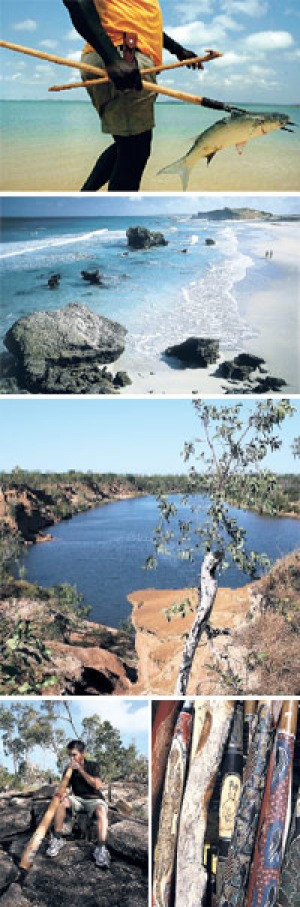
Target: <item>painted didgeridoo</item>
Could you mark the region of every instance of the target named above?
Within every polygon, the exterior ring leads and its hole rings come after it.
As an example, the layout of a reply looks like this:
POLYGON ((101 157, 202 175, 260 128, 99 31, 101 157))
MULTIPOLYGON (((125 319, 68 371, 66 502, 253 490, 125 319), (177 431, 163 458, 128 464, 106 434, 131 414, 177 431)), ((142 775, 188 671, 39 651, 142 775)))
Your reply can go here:
POLYGON ((279 884, 279 878, 283 857, 286 828, 289 810, 295 736, 297 727, 297 721, 298 703, 294 700, 289 700, 283 703, 281 717, 273 751, 274 756, 270 761, 266 789, 261 812, 259 833, 257 837, 246 907, 274 907, 279 884))
POLYGON ((247 760, 255 724, 256 719, 257 705, 257 700, 245 700, 244 703, 244 718, 243 741, 243 745, 244 767, 247 760))
POLYGON ((186 700, 179 714, 175 727, 166 769, 165 780, 160 813, 158 835, 154 855, 153 890, 153 907, 167 907, 170 903, 173 877, 176 855, 176 850, 179 819, 187 770, 191 740, 194 708, 190 700, 186 700))
POLYGON ((163 700, 159 701, 155 714, 152 731, 152 770, 151 774, 152 784, 152 840, 154 849, 157 834, 160 806, 166 766, 173 735, 174 728, 179 711, 182 706, 182 699, 180 700, 163 700))
POLYGON ((55 815, 62 798, 64 795, 69 784, 72 773, 72 768, 70 765, 66 771, 64 776, 41 821, 31 838, 24 851, 19 865, 22 870, 26 872, 30 869, 37 852, 55 815))
POLYGON ((243 764, 243 727, 244 711, 242 702, 236 702, 234 712, 232 724, 222 764, 222 780, 219 805, 219 827, 218 858, 216 884, 217 902, 222 889, 224 870, 230 844, 234 829, 234 825, 242 788, 243 764))
POLYGON ((204 903, 207 881, 207 872, 204 866, 204 842, 207 820, 207 812, 217 773, 228 736, 234 708, 233 702, 224 700, 210 700, 206 706, 206 712, 202 730, 195 755, 190 765, 181 812, 177 850, 176 895, 175 907, 199 907, 204 903))
POLYGON ((300 789, 299 787, 295 810, 287 843, 280 880, 278 896, 276 903, 276 907, 300 907, 300 789))
POLYGON ((275 730, 282 704, 270 701, 260 701, 258 705, 257 720, 254 730, 244 775, 244 781, 235 823, 234 831, 224 869, 224 877, 222 889, 217 907, 244 907, 245 895, 247 889, 250 866, 255 841, 270 755, 272 748, 275 730))

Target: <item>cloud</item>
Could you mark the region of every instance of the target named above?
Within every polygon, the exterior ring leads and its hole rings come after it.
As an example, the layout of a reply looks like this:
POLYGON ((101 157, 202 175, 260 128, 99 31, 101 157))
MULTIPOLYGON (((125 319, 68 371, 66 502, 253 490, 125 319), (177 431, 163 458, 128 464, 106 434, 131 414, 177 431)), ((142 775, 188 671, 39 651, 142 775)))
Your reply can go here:
POLYGON ((65 55, 65 59, 71 60, 78 61, 80 62, 81 58, 81 52, 79 49, 78 51, 74 50, 74 51, 70 53, 65 55))
POLYGON ((37 30, 38 26, 36 20, 27 19, 17 23, 12 24, 12 28, 16 31, 34 32, 37 30))
POLYGON ((174 7, 175 11, 179 13, 182 22, 188 22, 195 19, 200 14, 207 15, 211 16, 212 12, 212 7, 213 5, 212 0, 186 0, 185 4, 181 3, 176 3, 174 7))
POLYGON ((274 50, 290 48, 294 44, 294 40, 291 34, 285 31, 266 31, 264 32, 258 32, 247 36, 244 40, 244 46, 255 51, 274 51, 274 50))
POLYGON ((40 42, 40 46, 45 48, 49 50, 53 50, 57 48, 58 46, 58 41, 50 39, 46 39, 40 42))
POLYGON ((210 23, 206 24, 201 20, 195 20, 186 24, 186 25, 173 28, 166 27, 166 31, 177 41, 187 48, 200 52, 205 48, 212 47, 220 50, 227 38, 227 31, 240 30, 240 25, 230 18, 221 16, 216 18, 210 23))
POLYGON ((222 7, 227 13, 235 15, 238 14, 243 14, 251 17, 258 18, 264 16, 267 12, 269 7, 267 2, 263 2, 263 0, 224 0, 222 7))
POLYGON ((133 736, 137 734, 148 732, 149 724, 149 713, 148 702, 144 700, 133 702, 129 700, 115 699, 113 702, 102 699, 101 703, 97 702, 90 703, 83 700, 77 700, 76 704, 79 712, 81 721, 84 717, 88 717, 94 714, 98 714, 101 720, 107 720, 122 733, 133 736))
POLYGON ((66 39, 70 41, 74 41, 83 40, 78 33, 78 32, 73 28, 69 30, 65 36, 66 39))

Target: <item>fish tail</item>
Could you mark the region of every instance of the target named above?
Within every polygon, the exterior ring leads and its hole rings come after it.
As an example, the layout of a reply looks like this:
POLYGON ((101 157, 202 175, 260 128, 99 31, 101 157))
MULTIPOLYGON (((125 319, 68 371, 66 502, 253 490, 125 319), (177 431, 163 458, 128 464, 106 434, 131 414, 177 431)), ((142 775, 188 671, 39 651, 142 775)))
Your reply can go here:
POLYGON ((182 183, 182 187, 183 191, 187 190, 188 183, 190 172, 186 162, 185 158, 181 158, 176 161, 158 171, 158 175, 166 173, 175 173, 179 175, 181 179, 182 183))

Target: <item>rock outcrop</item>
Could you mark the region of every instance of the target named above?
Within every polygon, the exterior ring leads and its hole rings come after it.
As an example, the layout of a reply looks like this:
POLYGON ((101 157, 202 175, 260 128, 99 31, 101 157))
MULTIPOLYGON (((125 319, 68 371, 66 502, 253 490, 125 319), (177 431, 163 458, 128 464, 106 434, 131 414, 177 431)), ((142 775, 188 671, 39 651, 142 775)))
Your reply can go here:
POLYGON ((137 250, 144 249, 148 249, 154 246, 167 246, 168 242, 161 232, 153 232, 142 226, 138 226, 134 227, 129 227, 126 232, 127 239, 129 248, 137 250))
MULTIPOLYGON (((298 649, 300 609, 300 588, 299 579, 300 551, 296 551, 274 564, 270 572, 257 581, 237 589, 219 588, 210 618, 210 626, 222 632, 214 638, 209 640, 204 633, 194 659, 189 682, 188 695, 273 695, 275 682, 287 697, 299 689, 300 677, 298 649), (229 628, 230 635, 224 633, 229 628), (276 644, 280 638, 280 647, 276 644)), ((184 643, 185 634, 189 633, 195 614, 198 598, 197 589, 188 588, 181 590, 166 590, 148 589, 133 593, 128 597, 133 607, 132 619, 136 633, 136 648, 138 659, 138 680, 134 688, 137 695, 173 695, 184 643), (170 623, 166 617, 165 610, 177 603, 189 601, 185 616, 172 616, 170 623)))
POLYGON ((267 370, 262 367, 266 364, 264 359, 253 354, 244 352, 234 357, 233 360, 224 360, 218 367, 213 376, 227 379, 230 384, 240 385, 240 390, 244 393, 259 394, 272 393, 279 393, 282 387, 286 385, 286 381, 281 378, 277 378, 267 374, 267 370))
POLYGON ((168 347, 163 354, 169 358, 174 358, 179 360, 184 368, 206 368, 208 365, 216 362, 219 356, 219 341, 214 339, 191 337, 181 343, 168 347))
POLYGON ((92 312, 86 306, 72 303, 62 309, 51 312, 39 312, 20 318, 7 332, 4 339, 5 346, 17 361, 18 380, 21 387, 27 391, 35 393, 107 393, 112 392, 113 379, 105 369, 101 370, 100 366, 116 361, 125 349, 126 329, 119 324, 92 312))
MULTIPOLYGON (((135 818, 134 814, 136 794, 140 803, 138 785, 124 783, 126 799, 133 805, 132 818, 126 820, 118 808, 109 809, 109 822, 108 845, 111 855, 111 866, 105 872, 97 867, 93 859, 93 852, 96 840, 95 823, 91 825, 87 834, 83 825, 80 838, 75 837, 69 822, 64 829, 64 847, 54 860, 46 856, 49 836, 42 844, 28 874, 23 879, 19 872, 19 861, 31 835, 32 814, 36 815, 38 821, 47 807, 55 789, 39 797, 39 791, 34 792, 24 801, 22 797, 6 794, 0 800, 0 907, 58 907, 82 907, 83 903, 90 907, 140 907, 147 907, 148 902, 147 885, 148 838, 146 819, 135 818)), ((147 802, 146 791, 144 787, 144 813, 146 816, 147 802)), ((113 786, 115 797, 118 792, 118 782, 113 786)))

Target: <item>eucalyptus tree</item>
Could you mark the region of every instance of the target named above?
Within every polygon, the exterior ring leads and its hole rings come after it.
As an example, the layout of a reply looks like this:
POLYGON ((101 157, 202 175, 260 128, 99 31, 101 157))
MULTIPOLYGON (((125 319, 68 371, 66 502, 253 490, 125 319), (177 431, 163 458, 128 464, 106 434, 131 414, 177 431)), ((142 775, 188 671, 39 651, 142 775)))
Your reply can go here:
MULTIPOLYGON (((193 661, 203 630, 211 637, 221 632, 210 627, 209 619, 218 588, 218 574, 232 564, 253 579, 259 569, 269 566, 269 560, 263 553, 248 549, 246 530, 232 513, 231 503, 271 515, 276 515, 278 496, 278 482, 276 476, 263 462, 269 453, 278 450, 283 442, 279 432, 287 416, 291 416, 294 410, 290 402, 286 399, 239 402, 228 402, 217 405, 197 398, 193 404, 200 426, 200 434, 191 441, 185 443, 183 453, 184 461, 189 463, 189 475, 192 495, 185 495, 183 499, 190 509, 190 518, 179 520, 177 504, 165 496, 158 496, 160 521, 154 532, 155 555, 148 558, 146 568, 156 567, 157 555, 168 553, 169 545, 174 543, 175 533, 172 527, 174 517, 177 522, 179 557, 193 561, 201 548, 204 555, 202 563, 198 591, 198 602, 194 621, 185 643, 175 689, 176 695, 185 695, 193 661), (199 491, 207 496, 208 504, 205 518, 194 528, 194 495, 199 491)), ((172 606, 167 615, 169 620, 174 613, 185 614, 185 603, 172 606)))

